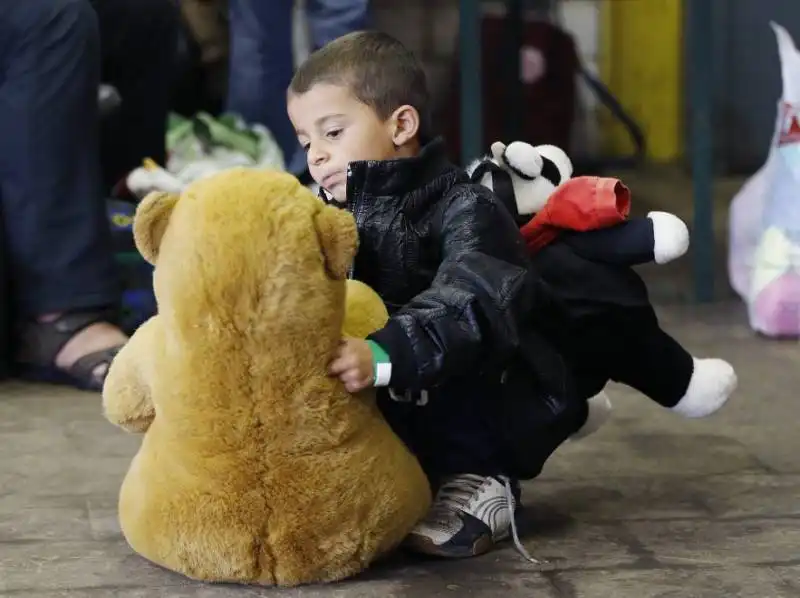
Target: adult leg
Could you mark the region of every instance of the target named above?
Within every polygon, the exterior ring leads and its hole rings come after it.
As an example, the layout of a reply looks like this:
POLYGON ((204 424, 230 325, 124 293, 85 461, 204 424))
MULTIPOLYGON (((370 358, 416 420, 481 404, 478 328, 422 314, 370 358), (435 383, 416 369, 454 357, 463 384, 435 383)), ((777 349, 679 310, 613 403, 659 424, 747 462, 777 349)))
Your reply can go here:
POLYGON ((120 345, 126 338, 117 328, 105 322, 104 308, 115 308, 119 298, 108 227, 100 187, 97 141, 99 65, 99 45, 96 16, 88 0, 1 0, 0 7, 0 203, 5 231, 17 315, 20 321, 21 359, 27 363, 66 369, 80 364, 81 383, 95 387, 102 381, 91 374, 102 374, 112 354, 101 350, 120 345))
POLYGON ((312 50, 318 49, 339 37, 355 31, 366 29, 369 24, 369 0, 308 0, 306 9, 312 46, 312 50))
POLYGON ((293 0, 229 0, 230 32, 230 56, 227 110, 240 115, 246 122, 262 124, 271 132, 282 151, 289 170, 297 174, 305 168, 305 158, 293 163, 299 147, 295 132, 287 114, 286 93, 293 74, 292 19, 293 0))
MULTIPOLYGON (((368 0, 306 0, 306 15, 312 52, 320 48, 339 37, 354 31, 365 29, 368 24, 368 0)), ((306 155, 295 139, 291 153, 287 155, 287 163, 291 172, 300 172, 306 169, 306 155)))
POLYGON ((166 158, 166 128, 176 64, 180 18, 179 10, 171 0, 103 0, 95 3, 99 24, 102 54, 102 80, 116 86, 123 100, 118 111, 104 119, 101 131, 101 147, 103 178, 106 188, 110 188, 148 157, 163 165, 166 158))

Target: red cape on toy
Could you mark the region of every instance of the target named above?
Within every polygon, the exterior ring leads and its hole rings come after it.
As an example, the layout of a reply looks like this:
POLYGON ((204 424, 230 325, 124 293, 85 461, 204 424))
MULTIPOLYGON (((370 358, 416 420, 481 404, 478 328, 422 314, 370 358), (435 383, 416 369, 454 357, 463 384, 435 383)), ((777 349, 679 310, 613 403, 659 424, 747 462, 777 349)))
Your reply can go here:
POLYGON ((579 231, 586 231, 609 227, 623 222, 627 219, 630 209, 630 191, 619 179, 606 177, 584 176, 570 179, 558 187, 549 198, 543 209, 520 229, 530 251, 537 251, 554 240, 562 230, 579 231))

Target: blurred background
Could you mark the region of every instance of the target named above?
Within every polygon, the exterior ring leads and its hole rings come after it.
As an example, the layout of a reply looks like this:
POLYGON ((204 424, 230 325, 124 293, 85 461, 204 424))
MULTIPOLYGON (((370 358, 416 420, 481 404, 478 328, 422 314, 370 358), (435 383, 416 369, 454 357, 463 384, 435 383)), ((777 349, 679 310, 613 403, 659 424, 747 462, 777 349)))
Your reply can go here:
MULTIPOLYGON (((690 108, 687 66, 691 59, 687 30, 690 0, 525 0, 508 2, 487 0, 480 3, 485 93, 508 82, 506 68, 491 68, 511 59, 506 43, 514 24, 507 22, 509 7, 520 10, 523 23, 520 72, 524 87, 547 84, 546 67, 558 68, 562 79, 575 74, 574 86, 566 83, 550 95, 540 92, 541 104, 525 106, 527 118, 555 104, 575 104, 574 116, 559 123, 558 142, 567 134, 577 161, 582 157, 601 160, 629 156, 636 150, 629 131, 611 111, 577 69, 584 69, 609 89, 628 116, 640 127, 647 144, 647 160, 658 163, 687 164, 690 157, 687 112, 690 108), (569 37, 565 39, 538 24, 546 22, 569 37)), ((800 4, 778 0, 727 0, 707 2, 713 15, 713 28, 705 32, 708 46, 713 49, 713 70, 706 79, 713 97, 714 120, 713 141, 716 173, 722 174, 751 174, 764 160, 773 129, 776 102, 780 94, 780 67, 770 19, 783 24, 792 34, 800 34, 800 4)), ((398 37, 418 54, 427 66, 431 84, 440 107, 450 107, 454 101, 452 84, 458 64, 459 0, 371 0, 373 25, 398 37)), ((185 113, 221 105, 227 64, 226 0, 180 0, 189 30, 192 56, 203 53, 201 72, 193 71, 177 91, 176 106, 185 113)), ((309 43, 304 20, 305 0, 296 0, 294 45, 297 61, 307 55, 309 43)), ((487 103, 484 118, 494 119, 499 106, 487 103)))
POLYGON ((35 320, 34 334, 60 335, 59 343, 43 343, 38 337, 30 341, 36 349, 53 348, 66 338, 49 319, 85 309, 83 294, 102 295, 109 305, 116 303, 113 269, 121 276, 123 331, 133 330, 156 311, 151 268, 136 251, 130 228, 137 203, 149 190, 179 191, 188 182, 233 165, 286 169, 311 186, 304 156, 286 113, 286 90, 295 67, 312 51, 344 33, 364 28, 382 29, 404 42, 423 62, 428 74, 439 128, 454 161, 465 165, 487 152, 491 142, 555 144, 568 152, 578 173, 618 177, 633 191, 633 212, 640 215, 656 209, 676 214, 690 226, 691 246, 687 255, 664 266, 641 267, 655 304, 729 301, 742 309, 757 303, 771 329, 800 335, 800 212, 792 206, 800 183, 800 91, 790 101, 795 130, 786 144, 773 142, 782 92, 782 68, 773 22, 784 26, 783 63, 794 65, 793 81, 800 90, 800 57, 788 36, 800 35, 800 3, 785 0, 33 0, 0 14, 0 104, 8 144, 0 156, 0 350, 15 354, 20 321, 35 320), (744 184, 773 156, 771 169, 739 202, 744 184), (52 44, 23 44, 36 36, 52 35, 52 44), (44 157, 17 148, 53 147, 44 157), (98 222, 98 205, 106 206, 107 222, 98 222), (111 227, 113 246, 106 241, 106 228, 111 227), (99 143, 86 132, 99 129, 99 143), (33 127, 46 114, 49 124, 33 127))
MULTIPOLYGON (((733 295, 726 272, 728 205, 744 181, 766 161, 781 91, 780 64, 771 19, 783 25, 791 33, 800 34, 800 4, 776 0, 517 0, 495 1, 461 0, 371 0, 370 11, 373 25, 398 37, 421 57, 427 69, 452 157, 465 163, 496 139, 555 144, 568 149, 579 173, 621 176, 633 189, 636 212, 658 209, 673 211, 693 227, 693 245, 690 258, 647 273, 656 296, 665 301, 723 299, 733 295), (476 73, 476 58, 481 75, 461 86, 459 72, 476 73), (462 123, 463 110, 471 116, 462 123)), ((175 109, 188 115, 198 110, 219 110, 223 103, 228 62, 226 0, 180 0, 187 27, 189 67, 176 92, 175 109)), ((296 0, 294 18, 294 60, 301 61, 311 48, 305 17, 305 0, 296 0)))

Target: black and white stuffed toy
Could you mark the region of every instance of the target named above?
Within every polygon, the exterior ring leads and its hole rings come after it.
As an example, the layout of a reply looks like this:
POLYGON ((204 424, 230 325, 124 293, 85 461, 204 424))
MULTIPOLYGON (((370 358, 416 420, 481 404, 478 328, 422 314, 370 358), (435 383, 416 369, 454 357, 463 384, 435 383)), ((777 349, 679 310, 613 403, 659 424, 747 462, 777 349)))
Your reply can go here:
POLYGON ((660 327, 644 282, 632 267, 649 262, 663 264, 682 256, 690 246, 687 225, 668 212, 651 212, 645 217, 629 217, 630 191, 617 179, 601 177, 572 177, 572 163, 562 150, 552 145, 534 146, 519 141, 506 145, 494 142, 490 155, 469 166, 472 180, 492 189, 521 226, 535 268, 562 301, 565 309, 548 320, 546 334, 572 366, 582 397, 594 397, 612 380, 634 388, 666 408, 689 418, 709 416, 723 405, 738 385, 734 368, 721 358, 696 358, 660 327))

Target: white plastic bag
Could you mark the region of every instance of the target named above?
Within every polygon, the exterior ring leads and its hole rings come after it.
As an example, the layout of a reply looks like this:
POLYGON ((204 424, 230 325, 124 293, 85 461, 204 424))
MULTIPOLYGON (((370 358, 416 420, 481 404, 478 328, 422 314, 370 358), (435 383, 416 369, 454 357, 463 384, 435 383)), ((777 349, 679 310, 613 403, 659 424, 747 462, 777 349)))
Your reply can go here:
POLYGON ((170 125, 167 136, 168 157, 166 165, 158 165, 146 160, 143 166, 133 170, 127 178, 127 186, 132 193, 140 198, 152 191, 179 192, 189 183, 233 167, 242 167, 273 170, 285 170, 284 158, 279 146, 270 131, 259 124, 249 125, 236 115, 223 115, 217 119, 206 113, 198 113, 194 118, 188 119, 175 114, 170 116, 170 125), (206 131, 202 136, 197 131, 206 131))
POLYGON ((766 163, 745 184, 732 201, 730 210, 729 275, 733 288, 747 303, 750 325, 757 332, 773 337, 800 336, 800 55, 789 33, 781 26, 771 23, 777 38, 783 84, 783 94, 779 103, 774 136, 766 163))

